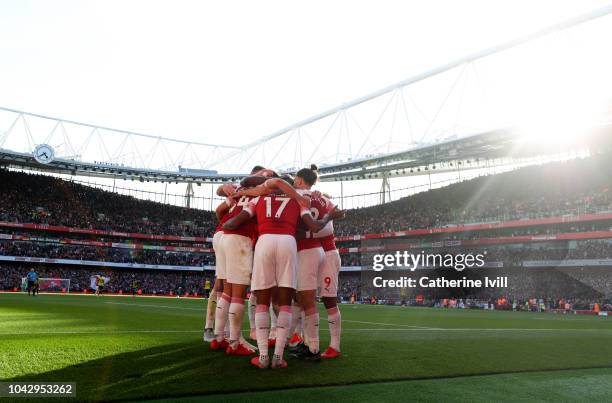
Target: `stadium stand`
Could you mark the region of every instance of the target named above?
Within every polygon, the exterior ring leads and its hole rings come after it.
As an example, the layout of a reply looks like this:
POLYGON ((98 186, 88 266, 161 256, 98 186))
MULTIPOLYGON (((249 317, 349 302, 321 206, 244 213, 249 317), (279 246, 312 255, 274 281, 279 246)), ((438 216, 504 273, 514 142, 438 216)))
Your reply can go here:
POLYGON ((133 232, 149 234, 162 234, 196 236, 203 236, 211 234, 216 225, 215 213, 199 210, 179 207, 138 199, 101 190, 53 177, 4 170, 0 170, 0 192, 3 202, 0 206, 0 221, 7 221, 65 226, 70 227, 133 232))
MULTIPOLYGON (((90 276, 101 275, 111 278, 107 286, 107 292, 131 294, 131 284, 134 279, 141 294, 158 295, 183 295, 187 293, 192 296, 196 295, 202 295, 205 279, 211 279, 213 273, 204 276, 201 272, 176 272, 149 270, 103 270, 94 268, 80 267, 72 269, 52 267, 41 265, 34 265, 40 278, 71 278, 70 292, 81 292, 90 288, 90 276)), ((25 266, 21 264, 2 264, 0 268, 1 275, 0 280, 0 289, 6 290, 21 289, 22 278, 31 266, 25 266)))
MULTIPOLYGON (((341 251, 342 265, 352 269, 341 273, 340 296, 344 301, 384 301, 388 303, 414 303, 416 295, 400 295, 397 290, 372 289, 371 270, 362 270, 370 265, 374 252, 411 249, 416 251, 445 250, 453 253, 487 251, 487 261, 498 262, 509 279, 508 289, 489 289, 462 299, 463 304, 481 305, 497 299, 501 294, 519 304, 537 298, 545 299, 548 307, 556 309, 561 299, 571 299, 574 306, 586 306, 595 301, 609 303, 612 279, 612 203, 610 193, 612 160, 607 154, 592 157, 523 168, 500 174, 481 177, 421 193, 379 206, 349 210, 345 220, 336 222, 337 244, 341 251), (560 260, 577 262, 567 267, 559 264, 560 260), (582 267, 585 260, 597 260, 582 267)), ((105 272, 111 279, 109 292, 128 292, 132 279, 137 279, 144 293, 202 293, 203 279, 210 276, 209 271, 134 269, 133 264, 170 265, 173 269, 213 266, 215 262, 210 247, 210 238, 217 223, 212 212, 171 206, 107 192, 56 178, 0 169, 0 257, 21 258, 71 259, 73 266, 35 262, 0 262, 0 289, 12 290, 19 287, 24 273, 32 264, 45 275, 71 278, 73 292, 86 289, 90 275, 105 272), (78 266, 80 260, 100 262, 99 266, 78 266), (103 262, 125 264, 120 268, 104 267, 103 262)), ((425 294, 421 303, 433 305, 441 301, 441 296, 425 294)))
POLYGON ((583 213, 603 211, 612 209, 612 198, 610 194, 612 161, 606 154, 585 159, 552 163, 541 166, 533 166, 495 175, 481 177, 422 193, 385 204, 385 205, 352 210, 343 222, 338 222, 335 228, 337 235, 390 232, 420 228, 443 227, 448 225, 554 216, 572 213, 583 213))
POLYGON ((0 256, 19 256, 42 257, 56 259, 90 260, 104 262, 131 263, 140 263, 156 265, 189 266, 205 266, 214 265, 214 255, 201 253, 167 252, 144 250, 129 250, 114 248, 107 248, 70 245, 62 245, 34 242, 0 242, 0 256))

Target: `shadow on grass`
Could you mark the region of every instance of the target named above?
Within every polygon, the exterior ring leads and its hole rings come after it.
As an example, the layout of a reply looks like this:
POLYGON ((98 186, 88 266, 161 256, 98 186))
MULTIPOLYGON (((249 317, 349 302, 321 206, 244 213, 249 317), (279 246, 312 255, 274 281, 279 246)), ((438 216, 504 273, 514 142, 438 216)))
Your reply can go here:
MULTIPOLYGON (((274 371, 259 371, 249 364, 250 357, 227 357, 221 352, 210 351, 209 346, 199 340, 183 343, 178 343, 114 355, 69 366, 61 369, 21 376, 5 380, 20 382, 30 381, 77 382, 77 399, 98 401, 157 398, 202 395, 232 391, 244 392, 267 389, 274 386, 278 374, 274 371)), ((301 372, 305 369, 309 373, 318 367, 318 363, 302 363, 299 368, 294 368, 289 373, 301 372)), ((300 376, 289 376, 287 387, 294 381, 300 382, 300 376)))
MULTIPOLYGON (((196 340, 188 342, 177 343, 110 356, 43 373, 16 377, 6 381, 48 381, 77 383, 77 399, 91 401, 165 399, 193 397, 187 401, 197 401, 209 398, 216 401, 226 392, 232 391, 231 401, 288 401, 300 396, 300 400, 319 401, 329 398, 331 393, 341 400, 364 401, 364 397, 375 394, 383 401, 395 401, 398 397, 414 394, 420 387, 424 399, 435 398, 441 384, 433 377, 416 378, 412 380, 425 382, 405 382, 394 386, 377 382, 371 374, 347 388, 352 382, 339 376, 337 367, 312 363, 290 361, 290 367, 283 371, 283 376, 272 370, 260 371, 251 367, 248 357, 225 357, 223 353, 210 351, 208 345, 196 340), (293 387, 310 387, 298 393, 293 387), (267 391, 260 394, 252 395, 244 392, 267 391), (312 386, 337 385, 330 388, 312 386), (283 391, 271 391, 272 389, 287 388, 283 391)), ((444 382, 457 382, 457 387, 449 391, 446 397, 450 399, 464 387, 474 388, 478 393, 482 393, 483 384, 492 383, 498 388, 509 379, 516 380, 512 374, 505 374, 505 381, 479 376, 458 374, 447 378, 444 382)), ((527 371, 533 374, 528 375, 519 370, 516 375, 531 379, 540 371, 527 371)), ((564 373, 558 370, 543 376, 546 380, 555 378, 554 372, 564 373)), ((605 381, 609 384, 612 374, 607 368, 605 381)), ((491 375, 499 375, 492 371, 491 375)))
POLYGON ((77 395, 78 399, 97 400, 104 400, 147 397, 155 397, 187 394, 194 389, 204 394, 207 388, 197 387, 203 384, 213 382, 215 378, 214 374, 213 355, 203 343, 194 341, 189 343, 178 343, 110 356, 47 372, 16 377, 7 381, 60 381, 77 383, 77 395))

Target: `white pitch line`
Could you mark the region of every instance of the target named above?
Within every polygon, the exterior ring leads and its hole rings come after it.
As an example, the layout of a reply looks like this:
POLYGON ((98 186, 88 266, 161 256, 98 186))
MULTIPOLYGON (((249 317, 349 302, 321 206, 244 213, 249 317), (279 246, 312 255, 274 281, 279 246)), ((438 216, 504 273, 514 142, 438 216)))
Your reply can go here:
POLYGON ((445 331, 443 332, 452 331, 489 331, 493 332, 516 331, 532 332, 545 331, 565 331, 588 332, 612 331, 612 329, 571 329, 549 328, 358 328, 354 329, 348 328, 343 328, 341 332, 358 331, 445 331))
MULTIPOLYGON (((60 335, 65 334, 103 334, 107 335, 118 334, 159 333, 203 333, 203 330, 181 330, 161 329, 157 330, 153 329, 140 329, 136 330, 93 330, 89 331, 85 330, 65 331, 43 331, 27 332, 23 331, 17 332, 0 332, 0 336, 25 335, 51 335, 56 334, 60 335)), ((243 329, 242 332, 247 334, 251 331, 248 329, 243 329)), ((328 329, 320 329, 324 331, 328 331, 328 329)))
MULTIPOLYGON (((67 293, 45 292, 41 292, 38 296, 62 296, 60 297, 72 296, 81 297, 79 296, 87 297, 110 298, 136 298, 140 299, 147 298, 159 299, 186 300, 192 300, 197 301, 208 300, 208 298, 200 297, 181 297, 165 295, 140 295, 134 296, 131 294, 103 294, 98 297, 93 293, 89 293, 85 294, 78 292, 67 293)), ((19 292, 7 291, 0 291, 0 299, 6 295, 27 295, 27 292, 17 291, 19 292)))
MULTIPOLYGON (((205 308, 196 308, 184 307, 170 306, 151 304, 128 303, 122 302, 106 301, 105 304, 119 305, 134 306, 142 307, 159 308, 176 309, 185 310, 193 310, 203 312, 205 308)), ((423 326, 409 325, 388 323, 374 322, 365 321, 351 320, 344 319, 342 322, 353 323, 367 324, 371 325, 390 326, 400 326, 408 328, 421 329, 425 329, 436 330, 441 328, 436 328, 423 326)))
POLYGON ((0 332, 0 336, 5 335, 30 335, 63 334, 105 334, 109 335, 116 334, 143 333, 202 333, 202 330, 149 330, 145 329, 143 330, 121 330, 103 331, 105 330, 97 331, 47 331, 25 332, 0 332))
MULTIPOLYGON (((589 332, 612 331, 612 329, 558 329, 548 328, 544 329, 524 328, 346 328, 342 332, 368 332, 391 331, 441 331, 445 332, 450 331, 474 331, 509 332, 517 331, 528 332, 550 331, 561 332, 567 331, 576 332, 589 332)), ((0 332, 0 336, 33 335, 59 335, 72 334, 76 335, 81 334, 101 334, 108 335, 119 334, 176 333, 202 333, 202 330, 166 330, 162 329, 158 330, 146 329, 144 330, 133 330, 93 331, 54 331, 20 332, 0 332)), ((329 330, 324 328, 321 331, 325 332, 329 330)), ((243 330, 245 334, 249 330, 243 330)))
POLYGON ((364 321, 352 320, 342 319, 342 322, 368 324, 386 326, 400 326, 408 328, 420 329, 424 329, 437 330, 442 328, 437 328, 422 326, 410 325, 398 324, 386 323, 374 322, 364 321))
POLYGON ((108 304, 116 305, 137 306, 142 307, 163 308, 172 309, 189 310, 193 310, 203 312, 205 311, 205 307, 199 308, 181 307, 171 306, 148 304, 129 303, 117 302, 108 301, 103 303, 108 304))

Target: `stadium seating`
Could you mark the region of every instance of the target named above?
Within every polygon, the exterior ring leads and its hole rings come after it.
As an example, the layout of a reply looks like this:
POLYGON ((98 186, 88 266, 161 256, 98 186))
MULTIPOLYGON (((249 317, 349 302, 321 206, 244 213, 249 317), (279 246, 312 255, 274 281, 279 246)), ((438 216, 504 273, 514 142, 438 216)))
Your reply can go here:
POLYGON ((28 174, 0 169, 0 196, 4 202, 0 205, 0 221, 10 221, 26 223, 42 223, 52 225, 143 233, 201 236, 210 235, 216 226, 216 218, 213 212, 178 207, 134 198, 85 186, 50 176, 28 174))
MULTIPOLYGON (((612 212, 611 182, 612 160, 604 155, 525 168, 457 183, 378 206, 349 210, 346 219, 335 224, 343 266, 369 266, 373 255, 361 249, 374 246, 389 251, 397 250, 402 243, 413 245, 404 247, 423 250, 455 241, 449 251, 460 253, 470 241, 477 250, 487 250, 489 261, 502 261, 505 268, 521 267, 523 261, 552 261, 564 259, 612 259, 611 237, 590 237, 591 233, 611 231, 612 218, 604 214, 612 212), (454 230, 465 224, 498 222, 597 213, 587 220, 563 220, 549 224, 500 227, 478 230, 454 230), (400 234, 396 240, 353 240, 353 235, 448 227, 448 232, 405 237, 400 234), (483 246, 478 243, 506 237, 510 239, 498 245, 483 246), (563 241, 548 240, 546 244, 536 237, 563 235, 563 241)), ((214 256, 210 250, 210 238, 217 223, 213 213, 141 200, 104 191, 57 178, 0 169, 0 256, 85 260, 120 263, 183 266, 214 266, 214 256), (190 239, 168 239, 157 237, 143 239, 117 239, 116 235, 94 235, 70 232, 71 228, 174 236, 199 237, 197 243, 190 239), (65 231, 52 233, 42 229, 14 228, 13 223, 32 223, 70 227, 65 231), (92 241, 106 243, 92 246, 92 241), (184 249, 174 252, 176 246, 184 249)), ((528 277, 508 271, 515 281, 505 295, 520 300, 538 297, 555 299, 572 297, 575 301, 611 298, 603 290, 610 289, 611 276, 601 268, 549 270, 530 268, 528 277)), ((138 278, 145 293, 189 292, 201 294, 203 282, 209 272, 114 269, 104 268, 112 279, 109 288, 111 292, 127 292, 132 278, 138 278)), ((402 299, 395 291, 388 295, 367 285, 361 272, 342 272, 339 296, 348 301, 353 294, 361 301, 370 301, 372 297, 395 303, 402 299)), ((100 268, 63 267, 38 264, 36 268, 46 275, 71 278, 73 291, 86 288, 91 274, 100 272, 100 268)), ((0 289, 12 289, 19 286, 27 263, 5 263, 0 264, 0 289)), ((493 291, 470 297, 487 300, 499 296, 493 291)))
POLYGON ((338 223, 335 227, 337 235, 389 232, 419 228, 427 228, 478 222, 499 221, 561 215, 571 213, 583 213, 612 210, 611 182, 609 174, 612 170, 612 161, 607 155, 593 157, 586 159, 552 163, 541 166, 533 166, 495 175, 480 177, 391 202, 384 205, 352 210, 347 215, 346 219, 338 223))
MULTIPOLYGON (((82 292, 90 288, 90 276, 101 275, 110 277, 110 281, 107 286, 107 291, 113 293, 131 293, 132 280, 136 280, 138 288, 142 294, 159 295, 184 295, 188 293, 192 296, 196 294, 200 296, 203 294, 204 281, 207 279, 212 280, 213 273, 205 274, 201 272, 189 272, 185 271, 173 272, 154 270, 101 270, 97 268, 76 267, 74 269, 35 265, 39 278, 71 278, 70 292, 82 292)), ((6 290, 21 289, 21 280, 32 266, 24 266, 20 264, 0 264, 0 290, 6 290)))

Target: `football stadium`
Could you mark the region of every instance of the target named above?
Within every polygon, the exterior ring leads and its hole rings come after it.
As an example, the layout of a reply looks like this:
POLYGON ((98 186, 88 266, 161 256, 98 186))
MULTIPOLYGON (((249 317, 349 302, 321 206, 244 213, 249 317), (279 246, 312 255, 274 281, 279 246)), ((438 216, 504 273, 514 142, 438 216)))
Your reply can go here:
MULTIPOLYGON (((276 93, 301 95, 283 86, 300 78, 273 69, 274 60, 256 61, 278 82, 231 82, 234 70, 206 79, 211 91, 191 99, 167 98, 161 107, 148 102, 168 90, 164 81, 198 83, 197 69, 176 67, 175 60, 225 64, 216 58, 225 47, 248 53, 250 44, 267 56, 288 46, 243 37, 256 21, 244 22, 240 45, 228 35, 238 23, 218 9, 193 2, 162 2, 153 6, 56 2, 4 3, 6 23, 0 33, 31 33, 0 47, 12 59, 7 70, 16 76, 0 99, 0 398, 87 401, 265 402, 374 401, 612 401, 612 59, 606 50, 612 36, 612 5, 550 2, 533 16, 559 4, 555 15, 528 19, 520 30, 514 23, 499 41, 453 58, 454 49, 444 48, 445 59, 413 71, 391 85, 378 69, 367 86, 352 82, 352 90, 328 95, 351 94, 316 113, 295 114, 292 100, 274 100, 276 93), (77 49, 82 39, 91 55, 106 54, 103 48, 90 49, 89 36, 107 16, 114 25, 95 46, 113 43, 111 37, 169 51, 174 62, 136 72, 117 99, 118 109, 133 105, 133 121, 110 109, 91 110, 88 92, 78 84, 92 79, 85 71, 56 78, 67 91, 46 99, 28 101, 28 87, 18 75, 35 72, 21 52, 43 47, 61 37, 77 49), (189 52, 189 27, 201 18, 212 25, 193 32, 227 33, 202 61, 189 52), (224 92, 270 90, 251 99, 254 105, 200 99, 217 95, 212 82, 222 80, 224 92), (284 128, 257 134, 257 129, 286 120, 247 122, 252 113, 271 117, 267 102, 294 116, 284 128), (202 120, 225 122, 215 134, 173 135, 202 120), (165 135, 120 126, 149 118, 165 135), (156 93, 139 91, 138 75, 155 74, 156 93), (218 105, 190 122, 194 99, 218 105), (158 22, 176 19, 175 32, 163 32, 158 22), (166 119, 155 113, 157 106, 182 115, 166 119), (145 9, 151 14, 142 21, 131 21, 145 9), (11 88, 25 92, 23 97, 11 96, 11 88), (128 30, 134 22, 144 36, 128 30), (47 16, 53 22, 35 28, 47 16)), ((363 17, 408 12, 440 29, 426 5, 343 3, 342 8, 363 17)), ((259 17, 274 9, 299 26, 323 4, 309 10, 264 3, 256 11, 239 5, 259 17)), ((345 21, 339 27, 352 35, 331 37, 349 43, 363 25, 345 21)), ((131 60, 149 65, 149 54, 127 47, 131 60)), ((123 80, 110 63, 103 84, 123 80)), ((49 90, 39 77, 27 76, 41 94, 49 90)), ((293 42, 305 45, 297 34, 279 22, 293 42)), ((48 68, 77 69, 66 60, 48 68)), ((324 60, 327 46, 309 55, 324 60)), ((462 18, 467 18, 471 4, 464 2, 462 18)), ((309 65, 317 79, 325 72, 309 65)))

